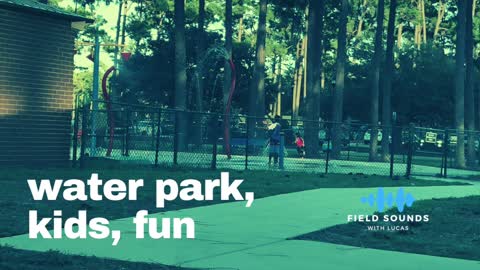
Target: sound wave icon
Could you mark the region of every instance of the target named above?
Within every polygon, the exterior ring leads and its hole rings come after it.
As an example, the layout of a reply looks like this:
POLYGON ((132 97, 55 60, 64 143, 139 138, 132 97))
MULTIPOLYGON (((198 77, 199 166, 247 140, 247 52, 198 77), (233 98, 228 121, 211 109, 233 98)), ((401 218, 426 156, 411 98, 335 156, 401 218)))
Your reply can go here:
POLYGON ((397 190, 395 198, 391 192, 385 195, 383 188, 378 188, 377 195, 371 194, 367 197, 362 197, 361 200, 362 203, 368 203, 372 208, 376 204, 379 212, 383 212, 386 206, 389 208, 393 206, 395 202, 397 208, 400 213, 403 212, 405 206, 411 207, 415 200, 413 196, 409 193, 404 192, 403 188, 400 188, 397 190))

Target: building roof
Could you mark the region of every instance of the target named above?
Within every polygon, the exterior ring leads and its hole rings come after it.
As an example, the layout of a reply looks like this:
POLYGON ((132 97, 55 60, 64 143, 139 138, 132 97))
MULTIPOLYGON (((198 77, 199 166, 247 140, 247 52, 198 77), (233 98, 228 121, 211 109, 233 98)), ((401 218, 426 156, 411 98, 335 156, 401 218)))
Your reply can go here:
POLYGON ((0 0, 0 7, 9 7, 13 9, 21 10, 26 12, 39 13, 61 18, 74 22, 78 21, 82 21, 90 23, 94 21, 93 19, 86 18, 74 13, 66 11, 58 7, 52 6, 47 4, 41 3, 35 0, 0 0))

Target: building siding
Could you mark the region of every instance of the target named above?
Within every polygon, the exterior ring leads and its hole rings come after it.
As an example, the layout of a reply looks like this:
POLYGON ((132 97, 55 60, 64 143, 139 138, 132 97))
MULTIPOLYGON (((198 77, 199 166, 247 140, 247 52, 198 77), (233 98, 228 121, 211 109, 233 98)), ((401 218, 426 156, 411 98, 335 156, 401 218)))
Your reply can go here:
POLYGON ((75 34, 69 21, 63 19, 51 18, 45 15, 28 13, 7 9, 0 8, 0 63, 0 164, 34 164, 46 162, 65 162, 70 159, 72 98, 73 90, 73 70, 74 40, 75 34))

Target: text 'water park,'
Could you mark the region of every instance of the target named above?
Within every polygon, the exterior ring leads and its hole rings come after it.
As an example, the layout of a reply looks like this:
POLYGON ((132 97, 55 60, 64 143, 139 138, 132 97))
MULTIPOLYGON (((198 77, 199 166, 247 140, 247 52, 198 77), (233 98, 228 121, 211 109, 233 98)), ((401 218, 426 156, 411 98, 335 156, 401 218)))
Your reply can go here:
POLYGON ((0 0, 0 185, 0 270, 67 270, 240 269, 244 270, 319 269, 345 270, 366 269, 480 269, 480 13, 478 0, 102 0, 0 0))

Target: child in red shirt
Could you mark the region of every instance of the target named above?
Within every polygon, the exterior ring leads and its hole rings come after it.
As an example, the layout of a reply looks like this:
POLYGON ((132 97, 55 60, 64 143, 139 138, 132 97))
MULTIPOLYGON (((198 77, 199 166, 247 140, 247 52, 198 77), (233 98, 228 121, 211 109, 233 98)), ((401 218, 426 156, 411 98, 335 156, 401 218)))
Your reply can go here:
POLYGON ((304 141, 299 132, 297 132, 296 135, 295 143, 297 148, 297 152, 301 158, 304 158, 305 154, 305 146, 304 141))

